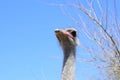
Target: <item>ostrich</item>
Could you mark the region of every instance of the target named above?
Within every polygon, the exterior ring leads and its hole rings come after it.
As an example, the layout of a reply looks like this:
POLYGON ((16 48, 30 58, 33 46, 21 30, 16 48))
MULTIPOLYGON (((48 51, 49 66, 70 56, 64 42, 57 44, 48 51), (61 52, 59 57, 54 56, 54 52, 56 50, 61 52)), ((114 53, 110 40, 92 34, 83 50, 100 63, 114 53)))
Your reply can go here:
POLYGON ((77 33, 76 29, 72 28, 67 28, 65 29, 56 29, 55 32, 57 38, 63 50, 64 57, 62 71, 62 76, 61 80, 75 80, 75 74, 74 76, 75 72, 75 65, 76 51, 76 47, 78 43, 77 37, 77 33))

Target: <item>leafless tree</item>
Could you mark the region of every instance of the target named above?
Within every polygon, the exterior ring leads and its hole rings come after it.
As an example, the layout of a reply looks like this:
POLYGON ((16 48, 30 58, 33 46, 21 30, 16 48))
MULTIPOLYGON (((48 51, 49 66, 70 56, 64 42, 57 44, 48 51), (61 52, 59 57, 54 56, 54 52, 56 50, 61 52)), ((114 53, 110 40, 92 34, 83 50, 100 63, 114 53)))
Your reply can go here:
POLYGON ((84 43, 86 42, 82 41, 83 39, 80 40, 81 44, 80 43, 81 48, 87 51, 91 56, 91 57, 89 60, 87 57, 87 61, 89 61, 95 65, 98 69, 102 70, 104 74, 101 74, 105 76, 100 80, 120 80, 120 26, 118 12, 117 13, 118 8, 117 1, 120 3, 120 1, 118 0, 78 0, 74 0, 72 4, 62 4, 58 5, 62 8, 62 12, 68 16, 68 17, 76 23, 79 28, 79 30, 83 35, 83 33, 85 34, 87 38, 86 38, 89 43, 90 41, 90 45, 84 43), (76 14, 74 13, 73 12, 73 11, 77 13, 76 14))

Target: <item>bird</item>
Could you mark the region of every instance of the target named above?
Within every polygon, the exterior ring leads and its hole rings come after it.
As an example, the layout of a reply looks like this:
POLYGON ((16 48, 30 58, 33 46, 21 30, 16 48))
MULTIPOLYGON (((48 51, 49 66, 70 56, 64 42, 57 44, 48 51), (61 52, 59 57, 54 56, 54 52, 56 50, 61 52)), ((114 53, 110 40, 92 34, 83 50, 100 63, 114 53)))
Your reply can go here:
POLYGON ((55 34, 63 51, 64 58, 63 59, 62 73, 61 80, 75 80, 75 68, 76 54, 76 46, 79 45, 79 41, 77 37, 77 30, 74 28, 66 28, 64 29, 55 29, 55 34))

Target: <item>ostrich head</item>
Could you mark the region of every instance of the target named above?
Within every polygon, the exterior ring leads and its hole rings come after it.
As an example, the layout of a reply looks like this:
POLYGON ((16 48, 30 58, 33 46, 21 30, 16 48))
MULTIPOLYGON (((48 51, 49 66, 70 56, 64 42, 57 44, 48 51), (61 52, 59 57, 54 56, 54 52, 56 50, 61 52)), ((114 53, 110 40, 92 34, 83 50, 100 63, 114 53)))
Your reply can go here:
POLYGON ((63 48, 68 47, 72 47, 73 46, 74 47, 78 45, 79 43, 77 37, 77 30, 73 28, 68 28, 63 30, 59 29, 56 29, 55 32, 56 36, 59 41, 59 42, 62 47, 63 48))

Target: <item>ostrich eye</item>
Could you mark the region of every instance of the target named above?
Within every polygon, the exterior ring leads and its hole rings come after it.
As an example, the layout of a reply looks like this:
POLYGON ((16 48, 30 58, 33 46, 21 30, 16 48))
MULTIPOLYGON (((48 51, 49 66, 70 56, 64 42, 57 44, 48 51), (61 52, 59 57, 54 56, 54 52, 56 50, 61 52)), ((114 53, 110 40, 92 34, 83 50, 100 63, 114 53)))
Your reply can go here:
POLYGON ((76 31, 72 31, 71 33, 73 37, 76 37, 76 31))

